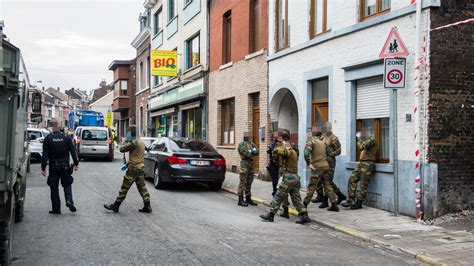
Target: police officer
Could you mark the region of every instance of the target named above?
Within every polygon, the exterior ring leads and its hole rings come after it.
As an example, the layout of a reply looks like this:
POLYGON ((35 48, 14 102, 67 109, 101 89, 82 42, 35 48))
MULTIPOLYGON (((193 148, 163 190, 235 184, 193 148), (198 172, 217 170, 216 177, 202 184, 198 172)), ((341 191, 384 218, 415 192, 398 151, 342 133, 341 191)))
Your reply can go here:
POLYGON ((74 162, 74 170, 77 172, 79 163, 74 145, 70 137, 60 132, 57 121, 52 120, 50 123, 52 128, 53 133, 48 135, 44 140, 43 145, 43 155, 41 165, 42 175, 46 177, 47 175, 46 168, 49 160, 49 175, 46 183, 50 186, 51 194, 52 210, 48 213, 55 214, 61 214, 61 206, 58 186, 60 181, 64 189, 66 205, 72 213, 77 211, 73 201, 72 190, 73 177, 71 176, 72 172, 71 166, 69 162, 71 154, 74 162))
POLYGON ((128 168, 123 178, 123 182, 119 194, 114 203, 110 204, 104 204, 104 207, 117 213, 121 204, 125 199, 129 189, 135 182, 144 203, 144 207, 138 210, 139 212, 150 213, 152 212, 150 201, 150 195, 145 185, 144 172, 144 163, 145 145, 143 141, 137 138, 136 133, 137 132, 136 127, 132 125, 127 129, 126 140, 124 144, 120 148, 121 153, 129 152, 129 157, 128 168))

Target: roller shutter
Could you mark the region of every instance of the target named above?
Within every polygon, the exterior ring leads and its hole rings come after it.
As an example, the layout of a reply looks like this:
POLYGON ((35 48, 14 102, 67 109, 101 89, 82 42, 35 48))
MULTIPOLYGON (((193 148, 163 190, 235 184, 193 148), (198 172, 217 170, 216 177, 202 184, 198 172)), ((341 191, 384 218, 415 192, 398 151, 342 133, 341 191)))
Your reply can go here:
POLYGON ((381 118, 390 116, 390 90, 384 88, 383 83, 383 77, 381 76, 371 78, 358 80, 356 90, 356 115, 357 119, 381 118))

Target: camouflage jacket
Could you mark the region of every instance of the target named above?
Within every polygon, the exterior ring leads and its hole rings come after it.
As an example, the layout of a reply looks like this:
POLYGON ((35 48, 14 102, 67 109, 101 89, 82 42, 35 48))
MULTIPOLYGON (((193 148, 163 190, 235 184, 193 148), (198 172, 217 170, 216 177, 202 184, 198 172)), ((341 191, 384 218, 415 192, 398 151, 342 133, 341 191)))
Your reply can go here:
POLYGON ((361 151, 360 157, 360 161, 370 161, 374 162, 376 159, 376 152, 377 148, 376 146, 376 142, 373 136, 368 136, 365 140, 359 139, 357 143, 359 148, 361 151))
POLYGON ((286 173, 291 173, 296 174, 298 170, 298 155, 297 153, 289 142, 283 142, 283 144, 276 146, 273 151, 273 155, 272 155, 279 163, 280 168, 279 168, 281 172, 286 173))
POLYGON ((254 159, 252 158, 257 155, 258 155, 258 150, 256 146, 253 142, 247 141, 243 141, 239 144, 238 149, 238 151, 241 158, 241 160, 246 160, 250 161, 254 159))
POLYGON ((341 154, 341 145, 339 140, 337 136, 335 136, 332 132, 328 132, 328 133, 323 134, 320 139, 326 144, 327 150, 327 159, 330 164, 335 162, 335 157, 341 154))
POLYGON ((129 155, 128 168, 136 168, 140 169, 144 168, 144 163, 145 145, 142 140, 138 140, 134 139, 136 140, 129 140, 125 141, 123 145, 119 148, 121 153, 129 152, 129 155))

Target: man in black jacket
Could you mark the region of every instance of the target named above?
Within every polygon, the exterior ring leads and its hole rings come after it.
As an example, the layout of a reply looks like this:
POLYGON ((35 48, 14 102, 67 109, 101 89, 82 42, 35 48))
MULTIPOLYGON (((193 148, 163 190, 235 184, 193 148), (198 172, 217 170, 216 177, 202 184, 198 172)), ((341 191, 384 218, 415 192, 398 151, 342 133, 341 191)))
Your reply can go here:
POLYGON ((71 176, 72 172, 71 166, 69 162, 71 154, 74 162, 74 170, 77 172, 79 163, 74 145, 70 137, 60 132, 57 121, 51 121, 50 124, 54 132, 50 134, 44 139, 43 146, 43 154, 41 166, 43 176, 47 177, 46 167, 49 160, 49 175, 46 183, 50 186, 51 193, 52 209, 49 213, 54 214, 61 214, 61 206, 58 186, 60 181, 64 189, 66 205, 72 213, 77 211, 73 201, 72 190, 73 177, 71 176))
POLYGON ((270 157, 270 161, 268 167, 267 165, 267 169, 270 175, 271 176, 273 189, 272 196, 275 196, 278 187, 279 175, 279 168, 278 163, 275 158, 273 158, 272 154, 275 147, 277 143, 277 139, 278 133, 274 133, 272 136, 272 140, 269 146, 268 145, 267 153, 268 153, 270 157))

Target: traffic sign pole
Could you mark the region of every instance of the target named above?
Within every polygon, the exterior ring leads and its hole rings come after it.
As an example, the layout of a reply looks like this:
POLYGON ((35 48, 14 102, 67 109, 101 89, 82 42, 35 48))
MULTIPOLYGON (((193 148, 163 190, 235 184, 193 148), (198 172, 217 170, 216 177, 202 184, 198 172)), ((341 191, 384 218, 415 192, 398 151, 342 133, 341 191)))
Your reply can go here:
POLYGON ((393 147, 392 152, 393 163, 394 185, 394 215, 397 216, 399 215, 399 187, 398 164, 398 110, 397 89, 393 88, 392 91, 392 112, 391 127, 393 128, 392 147, 393 147))

